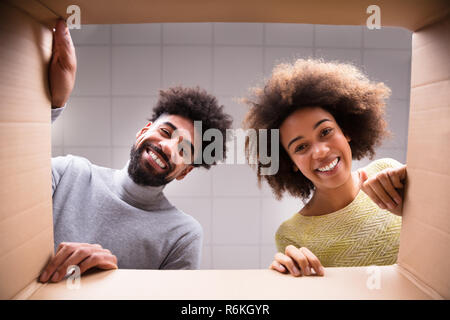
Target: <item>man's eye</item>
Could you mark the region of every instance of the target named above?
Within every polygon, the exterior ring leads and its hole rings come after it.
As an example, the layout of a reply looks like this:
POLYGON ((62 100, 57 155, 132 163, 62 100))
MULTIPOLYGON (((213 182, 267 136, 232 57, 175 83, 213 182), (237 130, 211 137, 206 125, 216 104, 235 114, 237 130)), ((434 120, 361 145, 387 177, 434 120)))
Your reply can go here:
POLYGON ((169 131, 167 129, 163 128, 161 128, 161 131, 168 137, 170 137, 171 136, 169 131))

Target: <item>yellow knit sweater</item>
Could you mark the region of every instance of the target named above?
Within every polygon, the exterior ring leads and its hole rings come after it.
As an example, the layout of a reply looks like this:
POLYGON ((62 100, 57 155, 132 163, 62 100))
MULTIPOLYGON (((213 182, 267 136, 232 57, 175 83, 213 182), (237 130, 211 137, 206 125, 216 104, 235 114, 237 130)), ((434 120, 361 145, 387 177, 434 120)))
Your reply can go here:
MULTIPOLYGON (((353 201, 345 207, 337 211, 321 216, 304 216, 297 213, 280 226, 275 237, 277 248, 280 252, 284 252, 286 246, 291 245, 298 247, 306 247, 314 253, 321 262, 324 267, 338 267, 380 265, 387 265, 396 263, 400 239, 401 217, 380 208, 361 190, 353 201)), ((402 165, 394 159, 385 158, 371 162, 365 169, 369 177, 386 168, 394 168, 402 165)))

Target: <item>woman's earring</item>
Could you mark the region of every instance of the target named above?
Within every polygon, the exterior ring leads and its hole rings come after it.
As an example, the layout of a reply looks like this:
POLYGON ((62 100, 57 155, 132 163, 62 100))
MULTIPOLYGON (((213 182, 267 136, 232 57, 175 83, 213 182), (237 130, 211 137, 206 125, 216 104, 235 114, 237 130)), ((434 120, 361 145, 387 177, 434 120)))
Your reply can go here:
POLYGON ((293 168, 294 173, 295 172, 299 171, 298 167, 294 165, 293 168))

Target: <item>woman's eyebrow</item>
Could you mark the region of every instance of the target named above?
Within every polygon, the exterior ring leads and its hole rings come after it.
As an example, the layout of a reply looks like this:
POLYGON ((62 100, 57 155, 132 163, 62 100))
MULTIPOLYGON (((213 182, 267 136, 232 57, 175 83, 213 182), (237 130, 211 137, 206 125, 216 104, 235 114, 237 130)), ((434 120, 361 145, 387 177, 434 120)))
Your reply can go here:
POLYGON ((326 118, 324 119, 323 119, 319 121, 314 125, 313 129, 315 129, 322 123, 327 121, 331 121, 332 120, 326 118))
MULTIPOLYGON (((313 129, 315 129, 322 123, 327 121, 331 121, 332 120, 326 118, 324 119, 323 119, 319 121, 314 125, 313 129)), ((296 137, 290 141, 288 145, 288 150, 291 145, 292 144, 296 141, 305 137, 301 136, 298 136, 296 137)))

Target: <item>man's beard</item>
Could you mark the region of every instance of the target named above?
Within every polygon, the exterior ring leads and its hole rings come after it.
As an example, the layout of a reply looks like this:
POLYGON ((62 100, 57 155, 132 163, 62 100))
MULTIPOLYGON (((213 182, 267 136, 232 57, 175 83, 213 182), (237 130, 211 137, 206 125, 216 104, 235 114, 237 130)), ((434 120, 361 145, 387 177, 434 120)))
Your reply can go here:
POLYGON ((159 154, 164 158, 162 150, 148 143, 143 142, 138 150, 133 144, 130 151, 130 160, 128 168, 128 174, 136 184, 143 186, 161 186, 166 184, 173 180, 173 178, 166 178, 172 171, 172 166, 168 160, 167 162, 169 166, 168 170, 162 173, 157 172, 153 167, 142 164, 142 156, 144 151, 149 148, 155 153, 159 154))

